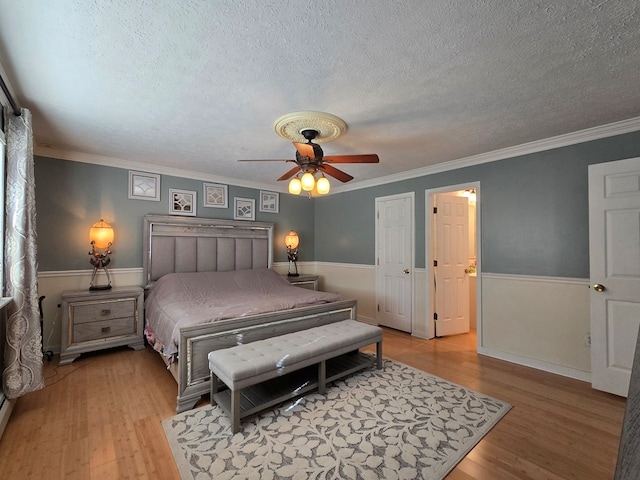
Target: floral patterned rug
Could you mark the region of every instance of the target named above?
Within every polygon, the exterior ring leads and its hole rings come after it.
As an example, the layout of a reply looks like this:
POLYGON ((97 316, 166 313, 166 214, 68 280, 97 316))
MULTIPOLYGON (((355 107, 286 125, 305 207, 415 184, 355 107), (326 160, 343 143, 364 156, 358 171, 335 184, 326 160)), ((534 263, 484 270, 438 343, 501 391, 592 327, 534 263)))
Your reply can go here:
POLYGON ((486 396, 397 362, 385 359, 383 370, 367 370, 332 384, 325 395, 312 394, 242 420, 240 433, 231 434, 229 418, 219 406, 207 406, 188 411, 163 421, 163 425, 182 478, 191 480, 228 479, 430 479, 442 479, 511 408, 509 404, 486 396))

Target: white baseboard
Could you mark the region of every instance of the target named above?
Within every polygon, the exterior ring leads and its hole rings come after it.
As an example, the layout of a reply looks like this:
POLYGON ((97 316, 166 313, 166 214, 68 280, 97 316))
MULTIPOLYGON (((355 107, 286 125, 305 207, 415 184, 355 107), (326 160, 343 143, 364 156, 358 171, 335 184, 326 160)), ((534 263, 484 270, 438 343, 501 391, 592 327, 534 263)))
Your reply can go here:
POLYGON ((501 351, 490 349, 483 347, 479 347, 477 351, 479 354, 506 361, 535 369, 544 371, 562 376, 579 380, 586 382, 591 383, 591 373, 567 367, 538 360, 501 351))
POLYGON ((14 406, 14 401, 10 400, 5 397, 0 408, 0 440, 2 436, 5 429, 14 406))

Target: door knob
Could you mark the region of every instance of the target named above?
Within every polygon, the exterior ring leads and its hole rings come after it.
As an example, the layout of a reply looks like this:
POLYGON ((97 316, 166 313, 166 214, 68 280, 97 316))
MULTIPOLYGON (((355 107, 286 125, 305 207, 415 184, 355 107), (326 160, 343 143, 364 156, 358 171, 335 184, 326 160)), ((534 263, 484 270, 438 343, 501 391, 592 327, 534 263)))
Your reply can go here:
POLYGON ((404 269, 404 273, 407 274, 411 273, 410 272, 410 270, 408 269, 404 269))
POLYGON ((599 284, 595 284, 593 287, 596 292, 602 292, 606 289, 604 285, 599 284))

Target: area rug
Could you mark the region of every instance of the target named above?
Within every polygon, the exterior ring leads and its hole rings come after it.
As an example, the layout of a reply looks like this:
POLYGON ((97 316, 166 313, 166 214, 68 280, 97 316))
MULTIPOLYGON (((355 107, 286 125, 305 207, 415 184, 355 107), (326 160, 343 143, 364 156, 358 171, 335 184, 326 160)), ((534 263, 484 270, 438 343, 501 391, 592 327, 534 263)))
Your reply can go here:
POLYGON ((326 395, 312 394, 241 421, 241 432, 232 435, 229 418, 219 406, 207 406, 188 411, 163 421, 163 426, 183 480, 270 479, 426 479, 443 479, 511 408, 509 404, 465 388, 395 361, 385 360, 383 370, 368 370, 334 383, 327 390, 326 395))

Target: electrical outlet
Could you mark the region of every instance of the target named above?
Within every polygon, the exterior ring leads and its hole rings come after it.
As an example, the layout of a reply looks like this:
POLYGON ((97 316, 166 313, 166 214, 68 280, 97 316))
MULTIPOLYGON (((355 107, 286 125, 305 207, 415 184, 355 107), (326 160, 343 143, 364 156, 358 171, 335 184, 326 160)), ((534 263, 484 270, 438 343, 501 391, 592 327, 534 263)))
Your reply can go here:
POLYGON ((591 333, 589 332, 587 333, 586 333, 584 338, 585 342, 585 346, 590 347, 591 347, 591 333))

